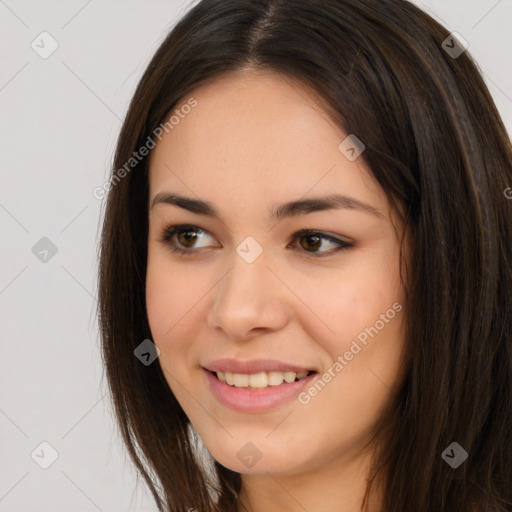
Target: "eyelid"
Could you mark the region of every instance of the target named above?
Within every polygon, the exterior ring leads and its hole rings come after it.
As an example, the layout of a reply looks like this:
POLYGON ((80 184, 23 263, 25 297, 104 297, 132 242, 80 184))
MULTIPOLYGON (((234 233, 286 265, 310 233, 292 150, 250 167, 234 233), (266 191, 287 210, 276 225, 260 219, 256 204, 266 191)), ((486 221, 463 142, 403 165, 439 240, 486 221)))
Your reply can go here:
MULTIPOLYGON (((291 242, 287 245, 287 249, 290 244, 294 244, 297 240, 305 236, 312 235, 319 235, 320 239, 329 241, 337 246, 333 249, 325 251, 311 252, 304 250, 299 252, 314 258, 319 258, 331 255, 340 251, 352 248, 355 246, 354 242, 343 238, 337 235, 332 235, 327 232, 318 229, 304 228, 293 233, 291 242)), ((183 255, 192 255, 197 253, 204 247, 194 248, 186 248, 176 247, 176 244, 172 244, 170 241, 176 234, 185 231, 191 231, 205 234, 214 238, 208 231, 196 225, 186 224, 180 224, 176 225, 172 225, 164 229, 158 241, 175 247, 171 251, 183 255)))
MULTIPOLYGON (((176 234, 182 231, 192 231, 200 233, 204 233, 212 238, 214 238, 208 231, 195 225, 187 224, 179 224, 177 225, 172 225, 163 230, 162 234, 159 238, 159 241, 163 243, 170 243, 170 239, 176 234)), ((184 250, 184 252, 193 252, 195 249, 190 249, 188 250, 184 250)))
POLYGON ((354 240, 339 235, 331 234, 329 232, 317 229, 305 228, 297 231, 293 234, 293 237, 300 238, 298 237, 309 235, 318 234, 322 235, 322 238, 330 240, 334 242, 334 243, 338 242, 342 242, 348 245, 354 245, 354 240))

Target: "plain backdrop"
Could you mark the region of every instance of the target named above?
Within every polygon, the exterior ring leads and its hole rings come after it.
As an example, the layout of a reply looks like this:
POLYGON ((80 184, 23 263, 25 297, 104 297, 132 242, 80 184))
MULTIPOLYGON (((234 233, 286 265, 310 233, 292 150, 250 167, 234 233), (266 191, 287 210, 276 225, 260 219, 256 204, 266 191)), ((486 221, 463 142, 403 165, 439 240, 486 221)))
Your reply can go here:
MULTIPOLYGON (((193 3, 173 1, 68 0, 64 1, 0 0, 0 244, 0 512, 32 512, 157 511, 144 483, 136 484, 136 477, 113 422, 100 355, 96 311, 97 250, 102 203, 93 196, 93 190, 106 181, 117 135, 133 91, 149 60, 170 29, 193 3)), ((505 0, 435 0, 417 3, 449 29, 462 35, 476 59, 510 133, 512 129, 512 2, 505 0)))

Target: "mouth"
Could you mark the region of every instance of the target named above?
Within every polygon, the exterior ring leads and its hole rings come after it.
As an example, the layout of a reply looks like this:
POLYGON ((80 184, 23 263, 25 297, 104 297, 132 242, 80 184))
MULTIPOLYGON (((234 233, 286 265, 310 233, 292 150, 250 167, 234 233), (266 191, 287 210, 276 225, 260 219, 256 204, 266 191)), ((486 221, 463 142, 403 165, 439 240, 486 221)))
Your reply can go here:
POLYGON ((261 389, 289 384, 299 381, 306 378, 311 375, 317 372, 305 370, 300 372, 288 371, 263 371, 255 373, 237 373, 217 371, 210 371, 211 374, 216 377, 219 381, 232 387, 244 389, 261 389))
POLYGON ((208 370, 203 368, 207 383, 213 395, 221 405, 240 413, 262 413, 269 412, 287 404, 293 403, 301 391, 313 382, 318 372, 301 369, 297 372, 291 371, 259 371, 255 373, 237 373, 208 370))

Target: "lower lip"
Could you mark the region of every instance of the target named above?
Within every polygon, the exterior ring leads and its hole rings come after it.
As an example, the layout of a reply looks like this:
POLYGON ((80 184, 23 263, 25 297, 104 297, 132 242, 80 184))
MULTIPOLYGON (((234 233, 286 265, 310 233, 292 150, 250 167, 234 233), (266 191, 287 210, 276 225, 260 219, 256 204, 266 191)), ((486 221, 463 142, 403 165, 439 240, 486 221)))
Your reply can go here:
POLYGON ((269 410, 278 406, 296 397, 304 387, 308 385, 315 377, 317 373, 312 373, 300 380, 292 383, 285 383, 275 386, 268 386, 264 388, 257 389, 239 388, 229 385, 219 380, 214 374, 205 369, 206 374, 211 390, 219 402, 228 408, 243 412, 260 412, 269 410))

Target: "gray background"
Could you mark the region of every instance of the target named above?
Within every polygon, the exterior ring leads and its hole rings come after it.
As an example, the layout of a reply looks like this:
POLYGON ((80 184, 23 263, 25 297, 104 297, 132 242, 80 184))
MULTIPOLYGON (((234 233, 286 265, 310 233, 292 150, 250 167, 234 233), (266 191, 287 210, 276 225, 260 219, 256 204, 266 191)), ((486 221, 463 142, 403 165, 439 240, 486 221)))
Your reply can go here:
MULTIPOLYGON (((192 2, 77 0, 68 1, 0 0, 0 169, 1 177, 0 200, 0 336, 2 353, 0 363, 0 512, 43 511, 152 511, 157 510, 143 482, 137 487, 135 473, 128 461, 113 422, 99 350, 97 322, 95 318, 97 251, 102 205, 93 195, 93 189, 104 184, 115 147, 115 140, 134 89, 149 59, 173 24, 188 9, 192 2), (60 46, 45 60, 31 47, 32 41, 40 53, 50 51, 52 42, 47 36, 38 36, 46 30, 60 46), (47 469, 40 467, 51 463, 52 449, 59 455, 47 469)), ((435 0, 417 3, 452 31, 460 32, 478 62, 507 127, 512 133, 511 0, 435 0)))

